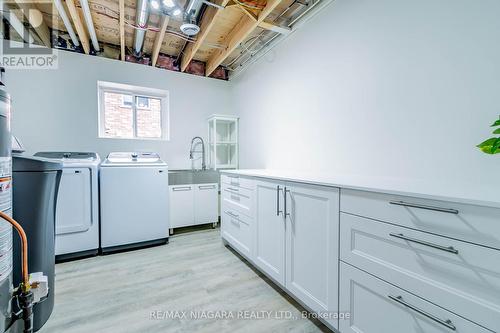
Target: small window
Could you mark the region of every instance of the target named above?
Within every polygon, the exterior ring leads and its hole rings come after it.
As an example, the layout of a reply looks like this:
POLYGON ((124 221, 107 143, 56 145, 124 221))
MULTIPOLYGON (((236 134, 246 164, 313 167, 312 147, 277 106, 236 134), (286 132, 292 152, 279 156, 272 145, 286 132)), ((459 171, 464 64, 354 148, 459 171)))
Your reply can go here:
POLYGON ((131 108, 133 103, 133 97, 134 96, 130 95, 121 94, 122 107, 124 107, 131 108))
POLYGON ((136 99, 136 106, 139 108, 145 109, 149 109, 149 104, 150 98, 142 96, 137 96, 136 99))
POLYGON ((106 138, 139 139, 159 139, 168 140, 169 134, 168 92, 162 90, 147 88, 104 82, 98 82, 99 102, 99 137, 106 138))

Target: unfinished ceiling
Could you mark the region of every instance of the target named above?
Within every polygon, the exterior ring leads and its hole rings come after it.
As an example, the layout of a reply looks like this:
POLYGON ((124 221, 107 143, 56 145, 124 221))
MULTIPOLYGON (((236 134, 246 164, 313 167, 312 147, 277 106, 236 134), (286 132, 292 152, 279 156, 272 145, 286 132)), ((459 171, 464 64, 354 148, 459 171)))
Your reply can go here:
POLYGON ((261 53, 272 46, 273 42, 289 34, 299 20, 322 0, 120 0, 6 0, 3 6, 3 38, 41 44, 49 47, 84 53, 199 75, 204 75, 221 79, 228 79, 232 73, 242 68, 261 53), (180 30, 183 23, 193 23, 200 28, 198 33, 191 36, 180 30), (178 11, 165 11, 165 2, 176 7, 178 11), (16 18, 22 22, 26 31, 22 31, 15 23, 16 18), (158 9, 159 1, 163 2, 158 9))

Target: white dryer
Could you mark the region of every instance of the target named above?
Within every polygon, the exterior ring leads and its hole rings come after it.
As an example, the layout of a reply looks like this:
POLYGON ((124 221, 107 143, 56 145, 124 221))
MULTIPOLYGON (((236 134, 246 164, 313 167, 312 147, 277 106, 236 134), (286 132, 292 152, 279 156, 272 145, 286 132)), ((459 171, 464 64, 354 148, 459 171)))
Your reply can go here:
POLYGON ((98 176, 100 159, 97 153, 91 152, 39 152, 34 155, 63 163, 63 170, 57 197, 55 236, 55 252, 57 261, 98 254, 99 245, 99 205, 98 176))
POLYGON ((101 164, 100 175, 100 201, 101 223, 101 248, 104 253, 112 252, 131 248, 165 244, 168 240, 169 232, 168 167, 166 163, 161 160, 157 153, 114 152, 109 154, 106 160, 101 164))

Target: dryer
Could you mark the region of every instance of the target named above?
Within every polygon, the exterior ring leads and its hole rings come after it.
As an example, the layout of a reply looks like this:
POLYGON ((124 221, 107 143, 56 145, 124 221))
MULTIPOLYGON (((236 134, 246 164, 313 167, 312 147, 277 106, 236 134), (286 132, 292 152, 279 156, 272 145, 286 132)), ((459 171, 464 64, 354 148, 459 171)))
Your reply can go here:
POLYGON ((168 167, 166 163, 162 161, 157 153, 114 152, 109 154, 106 160, 101 164, 100 175, 100 202, 101 224, 101 248, 104 253, 139 247, 164 244, 168 241, 169 230, 168 167))
POLYGON ((98 254, 99 245, 99 201, 98 178, 100 159, 98 154, 94 152, 39 152, 34 155, 63 163, 63 170, 57 199, 55 235, 55 248, 56 260, 59 261, 98 254))

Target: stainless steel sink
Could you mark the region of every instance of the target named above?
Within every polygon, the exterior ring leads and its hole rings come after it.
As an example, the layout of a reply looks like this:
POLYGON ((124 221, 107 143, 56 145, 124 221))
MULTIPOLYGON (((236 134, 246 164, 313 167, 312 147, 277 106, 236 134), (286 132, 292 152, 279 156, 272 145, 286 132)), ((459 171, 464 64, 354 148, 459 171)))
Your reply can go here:
POLYGON ((220 176, 218 171, 212 170, 169 170, 169 185, 197 184, 215 183, 219 183, 220 176))

